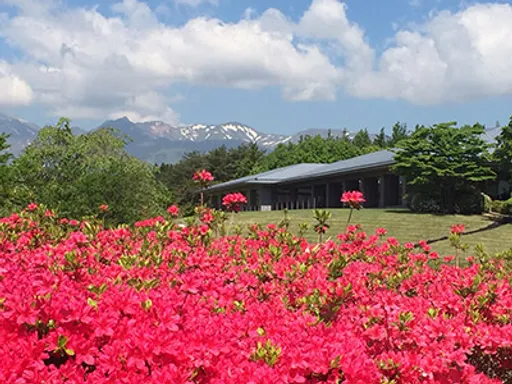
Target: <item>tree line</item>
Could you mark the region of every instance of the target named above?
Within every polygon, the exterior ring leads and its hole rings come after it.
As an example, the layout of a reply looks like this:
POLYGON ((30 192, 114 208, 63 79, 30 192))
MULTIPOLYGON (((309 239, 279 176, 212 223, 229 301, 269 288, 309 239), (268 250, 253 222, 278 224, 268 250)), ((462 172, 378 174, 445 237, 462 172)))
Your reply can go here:
POLYGON ((405 176, 409 184, 409 201, 414 210, 449 212, 460 211, 461 201, 466 200, 468 206, 473 206, 488 182, 496 179, 509 180, 512 169, 512 121, 506 126, 502 127, 495 146, 489 146, 482 137, 485 128, 480 125, 457 127, 455 123, 447 123, 430 126, 417 126, 411 130, 399 122, 393 126, 389 135, 384 128, 373 137, 364 128, 351 137, 346 131, 339 136, 303 136, 296 142, 280 143, 272 152, 265 152, 255 144, 243 144, 234 148, 220 147, 205 153, 189 152, 176 164, 151 165, 128 154, 125 147, 131 139, 110 128, 99 129, 83 135, 73 135, 68 119, 63 118, 56 125, 42 128, 34 141, 15 159, 10 155, 6 135, 0 135, 0 213, 4 215, 35 201, 59 210, 64 215, 75 218, 96 214, 99 206, 106 203, 109 207, 104 219, 111 224, 130 223, 146 217, 163 214, 170 203, 178 204, 184 214, 191 213, 198 202, 199 196, 191 177, 198 169, 208 169, 215 177, 215 182, 222 182, 298 163, 330 163, 387 148, 396 151, 395 173, 405 176))

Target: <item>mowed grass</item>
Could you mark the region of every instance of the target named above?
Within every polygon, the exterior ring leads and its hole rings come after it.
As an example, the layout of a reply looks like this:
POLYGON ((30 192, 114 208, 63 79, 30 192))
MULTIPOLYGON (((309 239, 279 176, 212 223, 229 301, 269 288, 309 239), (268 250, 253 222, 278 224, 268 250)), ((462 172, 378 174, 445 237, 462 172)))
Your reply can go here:
MULTIPOLYGON (((401 242, 416 242, 420 240, 428 240, 437 239, 449 234, 450 228, 453 224, 465 224, 466 232, 470 232, 486 228, 494 223, 487 216, 443 215, 418 214, 405 210, 395 209, 391 210, 385 209, 363 209, 359 211, 354 211, 351 222, 353 224, 361 224, 366 232, 373 233, 376 228, 382 227, 388 229, 388 235, 395 237, 401 242)), ((490 254, 512 249, 512 224, 505 224, 495 228, 480 231, 476 233, 464 235, 461 240, 470 246, 467 255, 472 254, 475 246, 481 243, 490 254)), ((279 223, 284 217, 283 211, 274 211, 270 212, 243 212, 236 215, 234 223, 245 227, 250 224, 257 223, 264 225, 271 223, 279 223)), ((314 219, 312 210, 292 210, 287 212, 291 223, 290 229, 294 233, 298 233, 299 223, 308 223, 310 227, 305 237, 310 241, 317 241, 317 236, 313 231, 314 219)), ((332 216, 330 223, 331 227, 324 238, 334 237, 344 230, 349 213, 349 209, 330 209, 332 216)), ((432 244, 432 249, 443 255, 453 254, 453 249, 447 239, 432 244)))

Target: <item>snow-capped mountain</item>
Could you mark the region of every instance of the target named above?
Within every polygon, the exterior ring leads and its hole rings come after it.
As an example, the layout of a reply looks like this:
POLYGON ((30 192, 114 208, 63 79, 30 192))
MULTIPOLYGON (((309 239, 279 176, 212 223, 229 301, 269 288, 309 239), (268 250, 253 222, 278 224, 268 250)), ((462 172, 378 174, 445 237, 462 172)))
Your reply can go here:
POLYGON ((271 148, 280 143, 284 143, 290 141, 293 137, 281 135, 261 133, 246 125, 236 122, 232 122, 216 125, 196 124, 190 125, 174 126, 161 121, 157 121, 138 123, 131 122, 128 118, 124 117, 119 119, 106 121, 99 127, 113 127, 134 138, 139 137, 162 138, 174 141, 187 141, 192 142, 215 141, 230 141, 244 143, 255 143, 264 148, 271 148))
POLYGON ((235 122, 231 122, 217 125, 197 124, 175 126, 162 121, 156 121, 136 123, 131 121, 126 117, 106 121, 97 128, 111 127, 132 138, 132 142, 127 145, 127 150, 133 155, 154 163, 173 163, 179 160, 185 153, 195 151, 207 151, 222 146, 235 147, 243 143, 254 143, 267 150, 271 150, 280 143, 285 143, 292 140, 291 136, 261 133, 246 125, 235 122))

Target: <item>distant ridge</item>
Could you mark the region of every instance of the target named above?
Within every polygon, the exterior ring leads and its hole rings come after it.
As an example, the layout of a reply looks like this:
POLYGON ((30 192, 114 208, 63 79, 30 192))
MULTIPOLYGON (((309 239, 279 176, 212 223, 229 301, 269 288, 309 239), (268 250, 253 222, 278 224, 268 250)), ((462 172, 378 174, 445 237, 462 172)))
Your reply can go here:
MULTIPOLYGON (((215 125, 203 124, 179 125, 172 125, 162 121, 138 122, 132 122, 128 117, 122 117, 114 120, 108 120, 101 124, 97 129, 104 127, 111 127, 132 138, 133 142, 128 144, 127 149, 130 154, 152 163, 174 163, 180 160, 186 152, 198 151, 202 152, 211 150, 223 145, 229 148, 238 146, 243 143, 254 143, 263 149, 270 151, 280 144, 299 141, 301 137, 319 135, 326 138, 330 133, 333 137, 343 137, 344 134, 353 139, 354 133, 339 129, 312 128, 290 135, 269 134, 260 132, 249 126, 235 121, 215 125)), ((16 155, 20 153, 26 145, 32 142, 41 127, 18 118, 0 114, 0 132, 4 132, 10 135, 11 152, 16 155)), ((485 139, 490 142, 494 140, 496 136, 500 132, 499 128, 489 128, 486 133, 485 139)), ((88 132, 74 126, 72 131, 76 134, 83 134, 88 132)), ((375 134, 370 134, 370 139, 374 138, 375 134)))

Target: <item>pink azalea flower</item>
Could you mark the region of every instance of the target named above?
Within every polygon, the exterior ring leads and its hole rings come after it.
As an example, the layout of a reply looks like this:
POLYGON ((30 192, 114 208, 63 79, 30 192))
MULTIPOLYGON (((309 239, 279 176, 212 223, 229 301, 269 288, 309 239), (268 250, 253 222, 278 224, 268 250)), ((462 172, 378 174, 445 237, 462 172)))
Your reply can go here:
POLYGON ((465 232, 465 226, 462 224, 457 224, 452 226, 450 231, 451 233, 452 234, 459 235, 465 232))
POLYGON ((167 212, 173 217, 175 217, 179 216, 179 209, 176 205, 172 205, 167 208, 167 212))
POLYGON ((243 194, 239 193, 232 193, 225 195, 222 200, 222 204, 228 211, 239 212, 241 208, 242 205, 247 203, 247 199, 243 194))
POLYGON ((360 209, 363 203, 367 202, 366 201, 362 192, 355 190, 353 191, 345 191, 342 195, 340 201, 348 205, 352 208, 356 209, 360 209))

